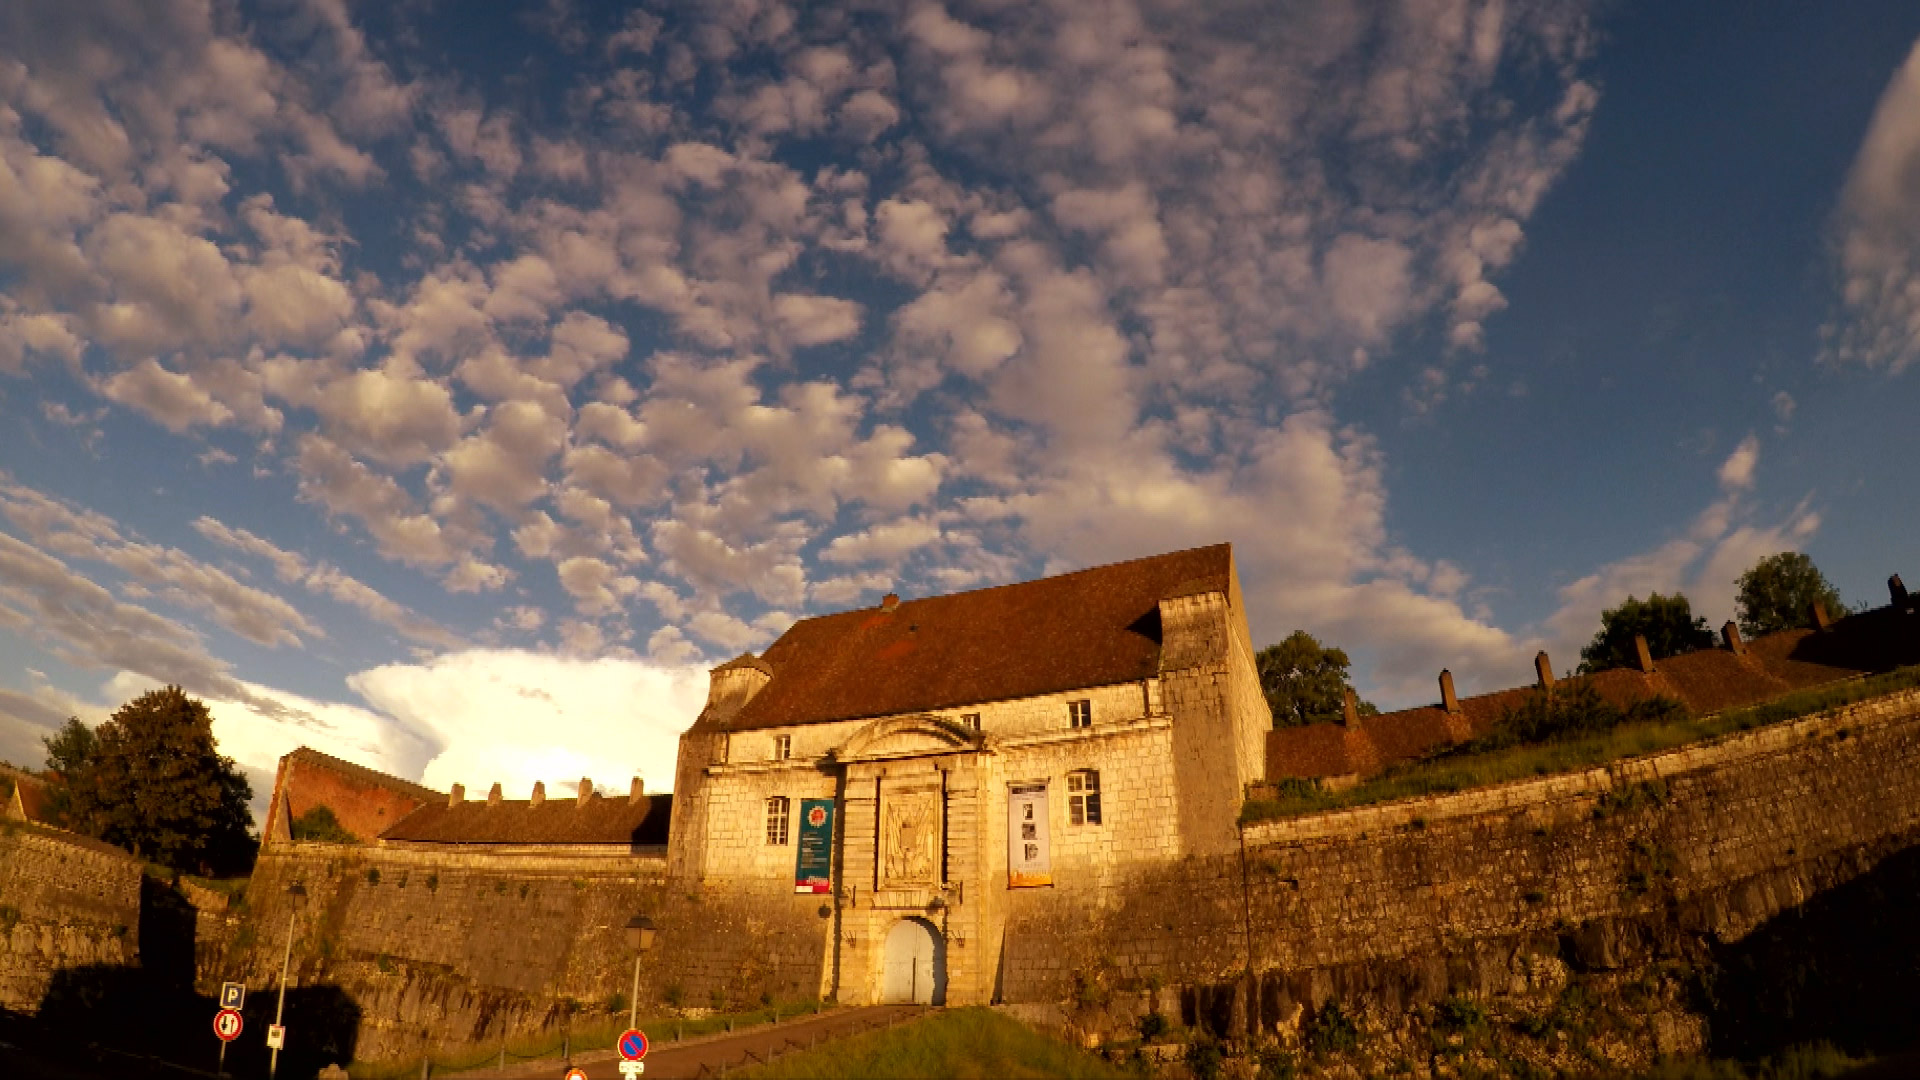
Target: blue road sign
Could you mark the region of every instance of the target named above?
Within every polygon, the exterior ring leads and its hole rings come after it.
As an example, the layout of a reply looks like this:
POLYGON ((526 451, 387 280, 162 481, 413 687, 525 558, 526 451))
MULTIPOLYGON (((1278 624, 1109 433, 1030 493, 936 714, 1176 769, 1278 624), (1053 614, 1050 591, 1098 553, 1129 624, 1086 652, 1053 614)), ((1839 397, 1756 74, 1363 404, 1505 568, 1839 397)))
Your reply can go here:
POLYGON ((628 1029, 620 1038, 617 1045, 622 1058, 628 1061, 638 1061, 644 1059, 648 1051, 649 1043, 644 1033, 636 1029, 628 1029))
POLYGON ((238 1010, 243 1008, 246 991, 245 984, 236 982, 223 982, 220 997, 220 1008, 238 1010))

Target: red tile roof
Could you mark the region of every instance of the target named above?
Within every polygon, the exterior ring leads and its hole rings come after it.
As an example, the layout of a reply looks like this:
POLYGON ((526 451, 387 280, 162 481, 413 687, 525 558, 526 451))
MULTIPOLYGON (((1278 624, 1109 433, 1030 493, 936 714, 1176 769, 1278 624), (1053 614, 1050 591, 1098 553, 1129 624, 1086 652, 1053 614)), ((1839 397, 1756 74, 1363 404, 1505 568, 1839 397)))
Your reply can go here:
POLYGON ((335 757, 305 746, 300 746, 285 756, 282 760, 290 760, 324 768, 364 783, 386 789, 413 799, 424 801, 444 800, 446 795, 416 783, 335 757))
POLYGON ((607 797, 594 795, 581 805, 576 798, 550 799, 537 806, 526 800, 466 801, 449 806, 445 798, 422 806, 380 834, 383 841, 458 845, 473 844, 523 845, 619 845, 631 848, 664 845, 667 841, 672 795, 654 793, 632 803, 626 795, 607 797))
POLYGON ((890 612, 876 607, 798 621, 759 657, 773 677, 724 726, 703 715, 695 728, 748 730, 918 712, 1141 680, 1159 673, 1159 600, 1206 591, 1233 592, 1231 545, 1222 544, 1103 566, 1028 582, 905 601, 890 612))
MULTIPOLYGON (((1844 618, 1822 633, 1804 629, 1776 633, 1750 642, 1742 656, 1724 648, 1702 650, 1660 660, 1651 675, 1635 669, 1616 669, 1560 680, 1562 687, 1589 683, 1600 697, 1618 705, 1659 695, 1683 702, 1696 716, 1756 703, 1787 692, 1920 661, 1920 616, 1884 608, 1844 618)), ((1520 706, 1535 689, 1526 686, 1460 699, 1460 713, 1450 716, 1437 704, 1361 718, 1353 729, 1332 723, 1276 729, 1267 734, 1267 779, 1371 774, 1392 764, 1415 759, 1436 748, 1489 733, 1507 711, 1520 706)))

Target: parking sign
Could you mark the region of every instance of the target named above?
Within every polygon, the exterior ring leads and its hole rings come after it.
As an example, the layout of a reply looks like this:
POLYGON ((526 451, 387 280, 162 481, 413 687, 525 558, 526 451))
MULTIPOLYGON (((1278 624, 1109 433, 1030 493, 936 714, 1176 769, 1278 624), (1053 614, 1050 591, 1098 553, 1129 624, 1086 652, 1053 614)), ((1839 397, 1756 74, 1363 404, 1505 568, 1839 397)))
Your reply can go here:
POLYGON ((220 1008, 225 1009, 239 1010, 243 1008, 246 991, 245 984, 237 982, 223 982, 220 995, 220 1008))

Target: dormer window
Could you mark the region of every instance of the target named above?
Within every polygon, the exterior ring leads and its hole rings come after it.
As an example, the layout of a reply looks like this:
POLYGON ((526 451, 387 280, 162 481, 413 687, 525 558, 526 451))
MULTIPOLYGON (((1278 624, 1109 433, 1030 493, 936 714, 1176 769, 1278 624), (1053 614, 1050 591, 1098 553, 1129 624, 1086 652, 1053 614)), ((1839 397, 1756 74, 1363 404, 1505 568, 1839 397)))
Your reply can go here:
POLYGON ((960 718, 960 723, 964 726, 972 730, 977 731, 981 731, 981 714, 977 712, 971 713, 963 713, 960 718))
POLYGON ((773 757, 780 760, 789 759, 792 755, 792 737, 788 735, 779 735, 773 737, 773 757))
POLYGON ((1070 727, 1076 729, 1087 728, 1091 727, 1091 704, 1089 699, 1080 699, 1068 703, 1070 727))

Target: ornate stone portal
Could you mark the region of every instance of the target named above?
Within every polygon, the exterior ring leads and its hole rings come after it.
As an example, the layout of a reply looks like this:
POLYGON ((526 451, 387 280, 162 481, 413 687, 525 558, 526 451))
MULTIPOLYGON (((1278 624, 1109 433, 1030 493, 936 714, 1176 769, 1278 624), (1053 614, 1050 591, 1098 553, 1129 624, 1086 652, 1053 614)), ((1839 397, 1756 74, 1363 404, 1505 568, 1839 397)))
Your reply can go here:
POLYGON ((936 886, 940 883, 940 793, 937 789, 908 792, 884 792, 881 809, 881 888, 936 886))

